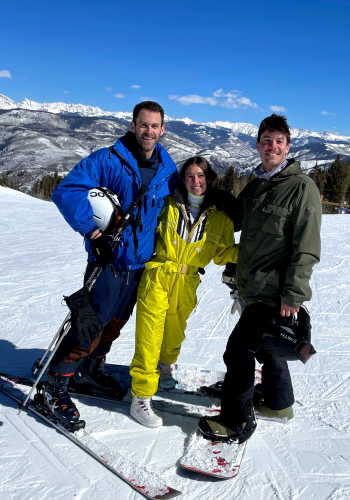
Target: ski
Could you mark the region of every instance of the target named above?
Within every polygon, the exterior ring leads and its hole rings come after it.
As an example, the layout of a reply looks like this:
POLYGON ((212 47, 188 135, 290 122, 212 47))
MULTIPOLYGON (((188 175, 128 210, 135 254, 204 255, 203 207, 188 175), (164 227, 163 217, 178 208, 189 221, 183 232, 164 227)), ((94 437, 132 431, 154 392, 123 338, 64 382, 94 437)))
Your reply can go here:
MULTIPOLYGON (((204 396, 206 397, 221 398, 222 384, 225 374, 224 372, 203 369, 196 367, 186 365, 182 366, 177 366, 175 373, 178 382, 175 388, 171 389, 166 389, 159 387, 156 394, 163 397, 163 394, 181 395, 199 397, 198 401, 204 396)), ((129 373, 130 367, 127 365, 117 365, 105 363, 102 370, 108 375, 112 376, 120 385, 129 389, 131 388, 131 382, 132 378, 129 373)), ((261 383, 261 370, 259 365, 255 371, 255 384, 261 383)), ((34 362, 33 369, 38 368, 40 359, 34 362)))
POLYGON ((247 441, 241 444, 234 442, 213 442, 204 437, 198 428, 192 435, 187 450, 181 459, 180 464, 182 468, 203 474, 223 479, 231 479, 236 477, 239 473, 240 467, 247 445, 247 441))
MULTIPOLYGON (((209 408, 204 406, 192 404, 180 401, 173 401, 165 400, 161 398, 157 399, 153 398, 152 401, 153 407, 158 411, 198 419, 202 418, 204 416, 216 415, 220 412, 220 408, 209 408)), ((122 400, 102 395, 83 393, 79 393, 70 391, 70 396, 78 398, 86 398, 104 402, 111 402, 117 406, 130 406, 131 400, 131 396, 129 395, 122 400)), ((0 377, 3 377, 16 384, 27 386, 31 387, 34 383, 33 379, 25 377, 19 377, 0 372, 0 377)), ((164 392, 173 392, 169 390, 164 392)), ((41 388, 40 383, 38 388, 41 388)))
MULTIPOLYGON (((65 428, 63 424, 53 417, 38 410, 33 401, 23 408, 34 414, 49 424, 69 439, 92 457, 99 462, 115 475, 124 481, 130 486, 148 499, 155 500, 161 499, 165 500, 179 496, 181 492, 168 486, 153 472, 152 473, 130 461, 130 460, 113 451, 82 429, 77 432, 71 432, 65 428)), ((13 380, 6 380, 2 374, 0 377, 0 390, 5 394, 13 399, 21 406, 26 397, 25 393, 21 391, 13 380)))
MULTIPOLYGON (((221 387, 218 388, 213 386, 199 388, 203 393, 198 393, 190 391, 178 391, 175 389, 157 391, 156 395, 152 399, 153 407, 158 411, 198 419, 204 416, 210 416, 220 414, 220 409, 219 402, 215 401, 214 406, 208 407, 212 402, 210 398, 221 399, 221 387), (203 403, 201 404, 194 404, 188 401, 195 396, 200 396, 200 398, 195 398, 196 403, 203 403), (179 399, 186 399, 187 401, 183 401, 179 399), (173 396, 180 396, 175 398, 173 396)), ((130 393, 122 400, 107 396, 100 393, 87 393, 68 391, 72 397, 93 399, 97 401, 112 402, 118 406, 129 406, 131 402, 130 393)), ((31 387, 34 383, 34 379, 14 376, 0 371, 0 375, 18 384, 31 387)), ((123 379, 119 378, 119 382, 123 383, 123 379)), ((259 395, 256 390, 255 398, 259 395)), ((258 383, 255 388, 259 388, 258 383)), ((39 383, 38 388, 42 387, 39 383)), ((259 379, 256 375, 256 381, 259 379)), ((259 420, 259 415, 256 415, 259 420)))

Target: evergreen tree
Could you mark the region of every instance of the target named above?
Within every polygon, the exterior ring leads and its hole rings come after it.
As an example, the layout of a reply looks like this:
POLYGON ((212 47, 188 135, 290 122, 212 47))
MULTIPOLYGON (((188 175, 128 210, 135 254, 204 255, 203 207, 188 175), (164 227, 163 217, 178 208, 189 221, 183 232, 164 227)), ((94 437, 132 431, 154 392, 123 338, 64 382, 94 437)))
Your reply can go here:
POLYGON ((315 166, 312 170, 309 175, 314 181, 318 188, 322 197, 323 193, 324 195, 324 187, 325 181, 327 174, 327 169, 325 164, 323 167, 319 167, 317 161, 315 165, 315 166))
POLYGON ((50 201, 54 190, 63 179, 64 177, 58 175, 57 170, 53 175, 49 175, 43 176, 41 180, 38 180, 33 184, 31 192, 32 196, 48 201, 50 201))
POLYGON ((326 178, 324 185, 324 196, 326 200, 332 202, 341 204, 344 201, 346 184, 346 171, 344 162, 340 158, 338 154, 336 159, 330 167, 327 173, 326 178))
POLYGON ((344 198, 346 203, 349 204, 350 202, 350 161, 348 161, 348 162, 344 164, 345 172, 345 194, 344 198))
POLYGON ((223 178, 222 185, 222 189, 223 189, 232 193, 234 188, 235 174, 233 166, 229 166, 226 171, 223 178))
POLYGON ((9 187, 9 181, 8 176, 4 175, 6 174, 1 174, 3 175, 0 178, 0 185, 5 187, 9 187))
POLYGON ((19 181, 14 181, 10 180, 8 174, 2 174, 0 178, 0 185, 6 187, 8 187, 12 189, 20 191, 20 186, 19 181))

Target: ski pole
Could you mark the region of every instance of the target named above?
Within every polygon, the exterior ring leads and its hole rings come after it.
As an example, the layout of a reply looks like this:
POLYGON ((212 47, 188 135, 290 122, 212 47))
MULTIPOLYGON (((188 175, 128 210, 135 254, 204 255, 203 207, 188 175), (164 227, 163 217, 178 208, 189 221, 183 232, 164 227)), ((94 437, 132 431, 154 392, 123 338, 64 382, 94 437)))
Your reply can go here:
POLYGON ((33 375, 35 375, 39 368, 41 370, 43 367, 43 363, 48 353, 51 349, 51 348, 56 341, 59 336, 61 335, 64 330, 64 327, 66 323, 70 320, 71 314, 70 312, 69 312, 60 327, 56 334, 53 338, 51 342, 46 351, 38 363, 37 360, 34 364, 35 368, 33 371, 33 375))

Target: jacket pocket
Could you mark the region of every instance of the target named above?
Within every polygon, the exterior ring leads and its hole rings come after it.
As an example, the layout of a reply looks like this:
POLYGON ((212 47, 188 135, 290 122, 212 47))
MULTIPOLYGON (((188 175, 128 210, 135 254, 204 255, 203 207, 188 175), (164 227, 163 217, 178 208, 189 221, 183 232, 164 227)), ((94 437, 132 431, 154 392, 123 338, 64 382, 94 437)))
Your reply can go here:
POLYGON ((283 235, 283 230, 286 219, 287 218, 288 210, 287 208, 269 204, 264 206, 262 210, 264 217, 261 229, 262 231, 278 235, 283 235))

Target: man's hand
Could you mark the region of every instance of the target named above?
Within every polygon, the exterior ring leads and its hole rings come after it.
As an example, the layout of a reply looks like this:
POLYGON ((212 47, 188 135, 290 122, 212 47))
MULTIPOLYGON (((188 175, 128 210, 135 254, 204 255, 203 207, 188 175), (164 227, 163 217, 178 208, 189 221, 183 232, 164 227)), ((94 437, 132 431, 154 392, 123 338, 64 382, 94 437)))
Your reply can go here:
POLYGON ((94 231, 90 237, 91 240, 92 238, 92 240, 102 236, 102 233, 100 229, 99 229, 95 231, 94 231))
POLYGON ((281 309, 280 313, 282 317, 290 317, 290 316, 295 314, 295 313, 299 312, 299 308, 297 308, 291 307, 287 305, 282 301, 281 302, 281 309))
POLYGON ((96 259, 98 266, 105 270, 107 265, 111 262, 114 256, 110 246, 110 243, 107 236, 101 235, 101 233, 94 232, 91 237, 92 251, 96 259))

